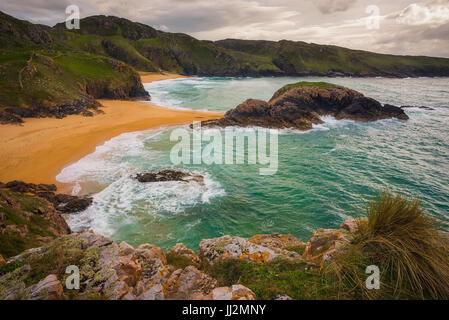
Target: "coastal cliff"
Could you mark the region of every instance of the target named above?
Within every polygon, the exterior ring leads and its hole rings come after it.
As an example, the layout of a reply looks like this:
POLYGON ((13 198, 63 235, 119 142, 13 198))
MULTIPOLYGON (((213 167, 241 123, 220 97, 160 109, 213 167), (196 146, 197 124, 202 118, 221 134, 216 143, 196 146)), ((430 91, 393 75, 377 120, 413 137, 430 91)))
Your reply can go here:
POLYGON ((132 99, 149 100, 149 95, 144 89, 138 74, 133 68, 123 62, 110 57, 80 50, 73 50, 69 48, 52 32, 51 28, 19 20, 0 12, 0 58, 2 62, 0 69, 0 123, 21 123, 23 118, 50 117, 60 118, 73 114, 80 114, 86 116, 91 116, 100 111, 101 104, 94 99, 120 99, 127 100, 132 99))

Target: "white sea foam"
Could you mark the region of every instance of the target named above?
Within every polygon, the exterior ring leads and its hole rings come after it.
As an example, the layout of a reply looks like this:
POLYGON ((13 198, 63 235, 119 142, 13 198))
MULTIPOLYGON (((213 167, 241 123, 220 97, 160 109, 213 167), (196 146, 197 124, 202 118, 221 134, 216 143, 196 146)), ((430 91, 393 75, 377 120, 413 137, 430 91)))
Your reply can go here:
MULTIPOLYGON (((111 235, 115 232, 117 227, 138 221, 139 217, 143 215, 151 215, 155 217, 162 215, 183 213, 188 208, 200 204, 208 203, 215 197, 224 195, 225 191, 207 172, 190 170, 191 174, 202 175, 204 179, 203 184, 195 181, 183 182, 176 181, 149 183, 141 183, 132 177, 138 172, 156 169, 166 169, 164 154, 168 150, 156 150, 145 146, 145 142, 149 141, 157 144, 167 130, 167 128, 140 132, 126 133, 112 139, 97 147, 95 151, 77 162, 63 169, 57 177, 57 181, 76 184, 71 194, 80 194, 83 183, 95 183, 104 186, 101 191, 93 195, 93 204, 85 211, 75 215, 68 215, 66 219, 73 230, 77 231, 87 229, 92 229, 100 234, 111 235)), ((162 143, 166 143, 165 139, 162 143)))
MULTIPOLYGON (((204 174, 204 184, 193 181, 185 182, 175 181, 148 183, 142 183, 129 176, 125 176, 113 182, 103 190, 93 196, 94 200, 92 205, 87 210, 76 215, 69 215, 66 217, 71 228, 76 231, 87 229, 89 228, 101 234, 112 235, 115 230, 115 226, 120 225, 122 226, 139 220, 142 215, 149 215, 160 218, 169 215, 182 213, 188 208, 196 205, 209 203, 212 198, 224 195, 225 192, 219 183, 213 180, 209 174, 204 174)), ((198 171, 194 174, 200 174, 198 171)))

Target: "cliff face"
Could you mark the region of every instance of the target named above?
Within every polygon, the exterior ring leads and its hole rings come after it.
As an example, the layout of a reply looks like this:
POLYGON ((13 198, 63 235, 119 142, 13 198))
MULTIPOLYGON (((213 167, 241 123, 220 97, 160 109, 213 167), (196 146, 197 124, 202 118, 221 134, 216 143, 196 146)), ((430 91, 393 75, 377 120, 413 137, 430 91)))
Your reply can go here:
MULTIPOLYGON (((70 233, 70 229, 61 215, 55 209, 53 205, 44 199, 21 193, 11 191, 5 188, 0 188, 0 252, 3 256, 8 257, 15 255, 26 249, 40 246, 60 236, 70 233)), ((46 192, 46 186, 42 186, 41 192, 46 192)))
POLYGON ((295 84, 287 85, 277 91, 268 102, 259 100, 249 99, 226 113, 224 118, 202 122, 207 126, 257 126, 273 128, 295 128, 301 130, 310 130, 314 124, 323 123, 320 116, 332 116, 338 119, 346 119, 364 122, 393 118, 405 120, 409 118, 401 108, 390 105, 382 105, 377 101, 351 89, 327 83, 300 82, 295 84))
POLYGON ((45 244, 58 237, 71 233, 71 231, 61 214, 73 214, 84 210, 92 203, 92 199, 87 197, 79 197, 56 193, 57 189, 55 185, 25 183, 20 181, 12 181, 5 184, 0 183, 0 252, 4 257, 8 257, 18 254, 24 250, 45 244))

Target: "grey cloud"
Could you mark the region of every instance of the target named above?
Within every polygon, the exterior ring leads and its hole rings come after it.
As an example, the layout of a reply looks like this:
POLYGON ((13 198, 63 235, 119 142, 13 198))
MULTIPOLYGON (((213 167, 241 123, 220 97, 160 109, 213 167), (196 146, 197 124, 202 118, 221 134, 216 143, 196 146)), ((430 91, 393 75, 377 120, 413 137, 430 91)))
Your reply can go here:
POLYGON ((357 0, 313 0, 315 4, 322 14, 329 14, 337 12, 343 12, 348 10, 351 6, 355 4, 357 0))
POLYGON ((235 38, 277 40, 285 39, 343 46, 350 48, 397 54, 416 54, 445 56, 449 57, 448 27, 449 19, 435 9, 439 5, 449 9, 449 0, 303 0, 229 0, 224 2, 205 0, 30 0, 11 0, 0 2, 0 10, 22 19, 50 25, 64 21, 65 17, 65 7, 70 4, 80 5, 81 17, 97 14, 114 15, 150 25, 167 31, 188 33, 200 39, 216 40, 231 37, 235 38), (380 30, 368 30, 363 20, 367 15, 365 11, 367 5, 377 5, 380 9, 380 13, 383 17, 380 30), (435 8, 430 11, 433 19, 428 19, 429 23, 413 23, 420 20, 409 7, 414 3, 421 7, 435 8))

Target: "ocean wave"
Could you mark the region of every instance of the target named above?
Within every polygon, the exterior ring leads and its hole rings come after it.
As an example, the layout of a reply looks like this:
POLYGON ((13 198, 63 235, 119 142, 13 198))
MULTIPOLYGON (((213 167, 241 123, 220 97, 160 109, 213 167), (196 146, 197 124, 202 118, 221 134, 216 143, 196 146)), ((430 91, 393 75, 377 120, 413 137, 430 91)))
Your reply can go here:
POLYGON ((177 181, 142 183, 129 176, 125 176, 115 181, 100 192, 93 196, 93 204, 85 211, 75 215, 66 216, 67 222, 74 231, 92 229, 96 232, 111 236, 116 230, 117 225, 123 226, 137 222, 143 217, 148 215, 157 218, 163 218, 175 214, 183 213, 188 208, 209 203, 215 197, 223 196, 225 192, 221 185, 208 174, 192 171, 191 174, 202 174, 205 182, 201 183, 192 180, 188 182, 177 181))

